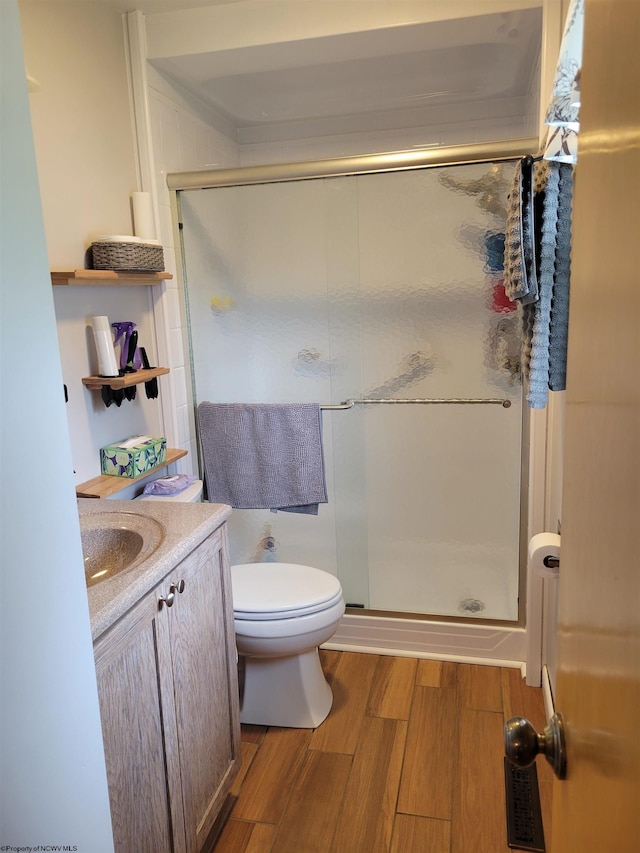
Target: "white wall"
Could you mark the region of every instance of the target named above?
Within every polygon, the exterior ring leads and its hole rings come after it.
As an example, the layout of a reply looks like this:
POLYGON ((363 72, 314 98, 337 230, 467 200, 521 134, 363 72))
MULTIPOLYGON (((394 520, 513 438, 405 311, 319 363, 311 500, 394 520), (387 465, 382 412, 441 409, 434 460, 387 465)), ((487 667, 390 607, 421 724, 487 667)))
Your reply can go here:
POLYGON ((177 256, 166 177, 168 173, 209 168, 230 168, 240 165, 239 147, 235 141, 213 126, 206 110, 151 68, 146 68, 150 119, 153 148, 149 156, 154 168, 161 234, 168 270, 174 273, 174 278, 163 286, 163 292, 156 307, 156 315, 164 329, 166 350, 166 362, 172 371, 165 384, 168 388, 167 396, 170 401, 170 411, 165 414, 166 429, 169 430, 169 419, 174 418, 175 446, 189 451, 189 455, 178 462, 179 469, 186 473, 197 472, 197 447, 191 424, 187 388, 188 376, 185 368, 186 354, 186 332, 182 315, 176 262, 177 256))
POLYGON ((95 234, 131 234, 129 193, 137 189, 137 184, 121 15, 102 2, 88 3, 68 0, 52 3, 39 0, 20 0, 20 10, 26 66, 40 84, 40 90, 31 96, 31 111, 49 259, 53 269, 65 269, 83 266, 85 249, 95 234))
POLYGON ((113 851, 109 807, 85 583, 72 475, 72 462, 62 391, 62 380, 30 122, 16 0, 0 2, 0 60, 2 145, 0 149, 2 278, 0 318, 2 409, 1 543, 0 577, 2 670, 0 748, 2 759, 0 790, 0 845, 14 845, 3 849, 27 849, 36 845, 72 845, 80 853, 109 853, 113 851))
MULTIPOLYGON (((69 270, 85 267, 85 250, 97 234, 133 234, 129 194, 138 188, 122 20, 121 14, 102 2, 41 2, 25 0, 20 4, 26 65, 30 74, 40 83, 40 90, 29 95, 50 269, 69 270)), ((152 364, 157 364, 155 334, 149 287, 54 287, 54 298, 64 382, 70 395, 67 410, 76 485, 100 474, 99 447, 137 433, 160 435, 164 433, 160 401, 148 401, 140 385, 135 401, 106 409, 98 393, 85 388, 80 379, 97 372, 97 362, 87 318, 95 314, 106 314, 112 322, 129 320, 137 323, 140 343, 146 347, 152 364)), ((26 344, 33 340, 27 323, 26 344)))
POLYGON ((242 166, 249 166, 270 163, 284 163, 354 156, 384 152, 408 150, 438 145, 445 146, 469 144, 496 140, 525 138, 530 135, 525 116, 520 120, 510 119, 499 125, 495 120, 477 118, 467 121, 443 121, 439 124, 406 130, 391 130, 372 133, 356 133, 273 142, 248 143, 241 146, 242 166))
MULTIPOLYGON (((225 3, 151 14, 146 17, 147 48, 150 61, 180 63, 181 56, 208 54, 213 75, 231 67, 235 74, 253 73, 257 66, 267 71, 291 69, 292 76, 300 65, 342 61, 356 57, 362 48, 361 37, 373 38, 376 33, 386 32, 390 51, 394 51, 394 35, 409 29, 412 33, 414 50, 424 47, 428 36, 420 27, 450 19, 522 9, 532 5, 528 0, 458 0, 454 2, 331 2, 320 0, 299 3, 288 0, 247 0, 241 3, 225 3)), ((257 127, 239 127, 234 137, 241 143, 242 165, 287 162, 397 150, 436 144, 446 145, 530 136, 526 99, 504 97, 499 107, 503 122, 487 117, 487 103, 480 98, 465 106, 463 116, 459 104, 430 105, 427 111, 415 103, 410 111, 396 110, 384 117, 385 132, 353 132, 354 127, 363 128, 357 115, 261 124, 257 127), (419 115, 425 126, 416 128, 419 115)), ((499 106, 495 100, 490 107, 492 117, 499 106)))

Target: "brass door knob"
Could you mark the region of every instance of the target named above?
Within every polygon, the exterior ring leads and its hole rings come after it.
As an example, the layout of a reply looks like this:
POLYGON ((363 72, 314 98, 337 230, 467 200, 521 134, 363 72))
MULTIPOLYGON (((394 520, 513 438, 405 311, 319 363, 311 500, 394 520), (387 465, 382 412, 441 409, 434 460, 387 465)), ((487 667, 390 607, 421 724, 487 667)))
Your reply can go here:
POLYGON ((542 733, 538 733, 530 721, 522 717, 513 717, 506 722, 504 729, 505 754, 509 761, 518 767, 526 767, 532 764, 538 754, 543 754, 551 764, 556 775, 560 779, 566 778, 566 751, 564 725, 562 714, 554 714, 542 733))

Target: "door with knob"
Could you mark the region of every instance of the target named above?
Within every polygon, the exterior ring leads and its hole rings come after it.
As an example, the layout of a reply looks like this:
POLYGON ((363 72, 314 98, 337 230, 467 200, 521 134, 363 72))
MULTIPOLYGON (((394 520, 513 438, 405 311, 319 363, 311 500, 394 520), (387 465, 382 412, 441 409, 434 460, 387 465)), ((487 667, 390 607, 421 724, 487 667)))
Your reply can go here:
MULTIPOLYGON (((636 48, 640 34, 640 5, 634 0, 585 0, 585 36, 581 82, 581 123, 574 203, 562 520, 562 560, 559 579, 558 655, 555 706, 562 714, 566 739, 566 779, 554 779, 553 805, 549 850, 553 853, 636 853, 640 840, 640 745, 637 734, 640 699, 640 356, 637 320, 640 315, 639 254, 637 224, 640 220, 640 65, 636 48)), ((537 749, 545 754, 554 744, 525 725, 513 727, 514 753, 528 757, 537 749)))

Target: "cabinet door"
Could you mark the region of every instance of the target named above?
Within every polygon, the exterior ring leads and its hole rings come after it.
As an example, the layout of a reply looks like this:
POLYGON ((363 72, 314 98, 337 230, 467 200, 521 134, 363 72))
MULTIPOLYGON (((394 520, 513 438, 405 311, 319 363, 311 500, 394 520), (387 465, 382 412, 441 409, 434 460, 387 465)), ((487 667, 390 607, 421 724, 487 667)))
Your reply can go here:
POLYGON ((176 759, 165 748, 165 732, 173 717, 171 692, 161 687, 157 670, 158 648, 158 624, 167 614, 158 610, 157 593, 153 592, 140 601, 124 618, 97 640, 94 647, 115 849, 119 853, 179 853, 184 850, 184 826, 181 797, 170 797, 167 771, 176 766, 176 759))
POLYGON ((184 591, 175 596, 169 622, 178 744, 182 784, 187 852, 193 853, 202 849, 240 764, 240 749, 237 674, 231 583, 226 544, 226 525, 210 537, 170 575, 175 585, 184 580, 184 591))

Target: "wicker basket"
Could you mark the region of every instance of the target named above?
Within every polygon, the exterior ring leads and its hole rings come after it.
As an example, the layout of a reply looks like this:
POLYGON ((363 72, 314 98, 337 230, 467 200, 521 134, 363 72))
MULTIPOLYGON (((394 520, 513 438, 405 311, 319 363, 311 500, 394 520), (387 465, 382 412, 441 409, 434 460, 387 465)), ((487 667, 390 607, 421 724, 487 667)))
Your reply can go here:
POLYGON ((139 270, 144 271, 165 271, 162 246, 143 243, 117 242, 95 242, 91 244, 93 269, 99 269, 129 271, 139 270))

